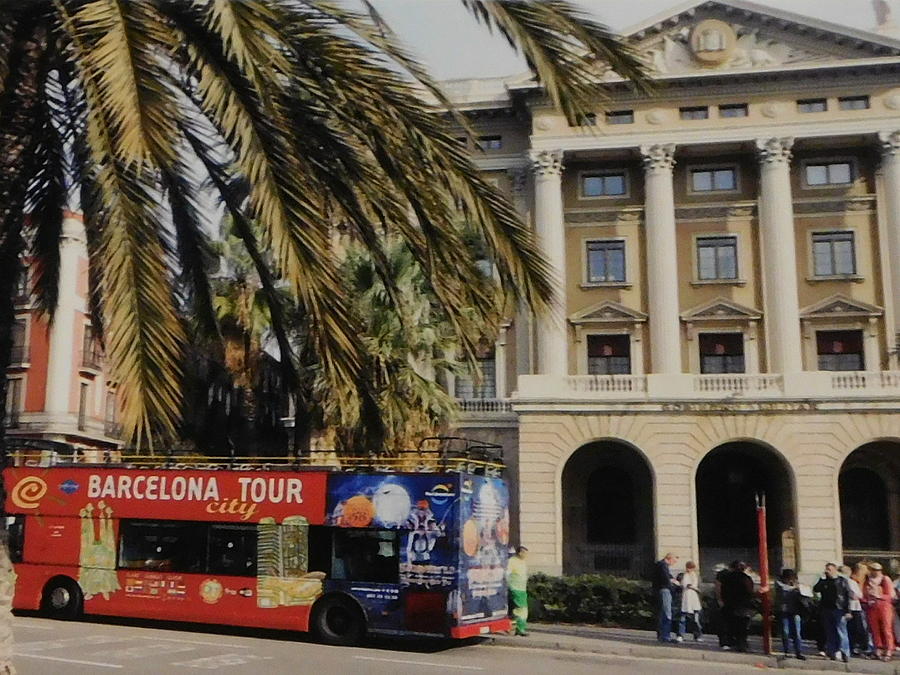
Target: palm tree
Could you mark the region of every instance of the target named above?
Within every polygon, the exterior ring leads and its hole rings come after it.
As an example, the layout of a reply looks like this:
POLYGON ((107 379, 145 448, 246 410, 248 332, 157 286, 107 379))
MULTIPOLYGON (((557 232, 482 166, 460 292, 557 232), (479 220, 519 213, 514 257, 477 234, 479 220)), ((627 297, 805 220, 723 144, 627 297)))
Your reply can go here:
MULTIPOLYGON (((128 440, 145 446, 156 430, 172 431, 179 415, 180 354, 186 338, 178 310, 186 308, 199 317, 213 317, 202 183, 207 181, 223 203, 260 278, 279 346, 290 353, 278 287, 283 283, 302 310, 325 377, 334 384, 358 381, 365 358, 338 275, 340 262, 329 245, 332 223, 344 223, 351 238, 370 250, 385 287, 394 293, 378 231, 390 231, 405 242, 454 327, 463 328, 468 312, 489 316, 492 298, 467 283, 475 267, 454 224, 458 214, 483 234, 505 288, 538 309, 549 293, 546 271, 531 235, 506 199, 483 180, 421 92, 424 88, 450 107, 422 67, 406 54, 375 13, 357 14, 323 0, 35 0, 0 6, 0 248, 5 260, 15 260, 26 234, 38 269, 36 289, 42 307, 52 313, 55 301, 55 260, 63 207, 74 191, 80 195, 92 262, 92 304, 103 327, 105 347, 121 395, 122 421, 128 440)), ((563 1, 460 0, 476 19, 520 47, 549 97, 572 118, 597 106, 601 68, 641 80, 640 63, 620 41, 563 1)), ((11 305, 0 308, 0 354, 8 354, 11 305)), ((15 266, 4 266, 0 281, 3 303, 12 295, 15 266)), ((475 351, 477 337, 458 334, 463 350, 475 351)))
MULTIPOLYGON (((186 337, 179 310, 189 310, 213 334, 209 247, 203 219, 203 183, 207 181, 223 203, 260 277, 282 354, 291 353, 278 290, 282 283, 302 310, 322 376, 336 385, 359 381, 365 358, 329 239, 333 222, 344 223, 350 236, 370 251, 384 286, 395 294, 378 232, 387 231, 402 239, 425 276, 465 351, 474 352, 478 338, 463 333, 470 314, 490 316, 494 297, 467 283, 476 266, 453 223, 459 214, 484 236, 505 289, 538 310, 551 293, 546 270, 530 233, 505 197, 483 180, 421 92, 429 91, 443 107, 451 107, 424 69, 402 49, 374 12, 356 14, 326 0, 34 0, 0 4, 0 257, 16 262, 26 239, 37 270, 36 289, 40 305, 49 313, 55 308, 56 263, 63 207, 76 192, 84 215, 90 260, 92 306, 121 399, 121 419, 128 441, 145 447, 156 432, 175 429, 180 409, 181 356, 186 337)), ((641 64, 618 39, 563 0, 460 0, 476 19, 520 48, 548 96, 571 120, 598 107, 600 70, 610 69, 641 82, 641 64)), ((16 264, 0 265, 0 370, 9 364, 16 264)), ((285 379, 297 378, 292 358, 283 358, 285 379)))

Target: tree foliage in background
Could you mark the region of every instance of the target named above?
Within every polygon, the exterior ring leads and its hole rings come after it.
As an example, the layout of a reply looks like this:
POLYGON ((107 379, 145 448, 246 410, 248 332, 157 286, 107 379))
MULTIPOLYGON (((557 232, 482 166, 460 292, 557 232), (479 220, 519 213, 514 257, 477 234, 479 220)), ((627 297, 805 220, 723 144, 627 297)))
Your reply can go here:
MULTIPOLYGON (((77 192, 85 218, 91 275, 91 303, 118 390, 126 439, 141 448, 157 433, 172 434, 181 414, 186 332, 182 311, 197 318, 196 330, 218 342, 202 187, 208 184, 222 203, 258 276, 288 388, 300 381, 281 290, 298 310, 323 383, 346 393, 336 404, 343 419, 359 418, 377 392, 367 391, 363 371, 370 361, 332 243, 333 226, 339 222, 353 243, 369 254, 373 273, 393 303, 401 292, 390 272, 387 242, 401 241, 454 332, 463 354, 473 354, 480 336, 466 333, 473 316, 486 320, 494 314, 497 293, 470 282, 477 273, 475 259, 464 243, 460 218, 480 233, 497 268, 497 285, 539 310, 551 292, 546 269, 530 232, 500 192, 482 180, 437 109, 448 104, 422 67, 406 54, 375 13, 356 14, 323 0, 33 0, 0 4, 0 253, 5 261, 16 261, 25 240, 35 263, 37 300, 49 314, 55 309, 58 250, 63 208, 77 192), (436 98, 437 106, 424 102, 423 89, 436 98)), ((610 66, 626 77, 641 74, 638 62, 621 43, 563 1, 461 0, 479 22, 499 31, 521 49, 551 98, 571 118, 597 106, 597 73, 610 66)), ((15 264, 0 269, 0 359, 8 359, 15 264)))

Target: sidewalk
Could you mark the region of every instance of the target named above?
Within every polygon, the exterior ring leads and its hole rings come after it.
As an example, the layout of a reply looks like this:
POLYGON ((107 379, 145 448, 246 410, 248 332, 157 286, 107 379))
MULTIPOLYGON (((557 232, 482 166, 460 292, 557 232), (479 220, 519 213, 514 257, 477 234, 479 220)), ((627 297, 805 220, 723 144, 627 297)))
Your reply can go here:
MULTIPOLYGON (((654 632, 648 631, 578 625, 529 623, 529 635, 525 637, 498 635, 487 638, 489 644, 516 647, 538 648, 609 655, 740 664, 762 668, 792 669, 814 671, 869 673, 884 675, 900 675, 900 657, 889 663, 855 658, 847 665, 818 656, 813 643, 806 643, 806 662, 780 655, 766 656, 762 654, 761 637, 750 636, 750 653, 742 654, 720 650, 716 635, 704 636, 704 642, 696 643, 688 635, 685 642, 677 645, 664 645, 657 642, 654 632)), ((780 648, 780 640, 774 640, 773 648, 780 648)))

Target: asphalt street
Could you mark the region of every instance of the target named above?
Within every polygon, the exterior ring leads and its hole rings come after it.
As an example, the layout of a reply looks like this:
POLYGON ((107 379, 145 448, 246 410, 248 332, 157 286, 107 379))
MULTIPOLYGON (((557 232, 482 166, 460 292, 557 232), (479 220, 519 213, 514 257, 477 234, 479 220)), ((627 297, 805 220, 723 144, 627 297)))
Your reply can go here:
POLYGON ((484 673, 488 675, 522 675, 544 673, 580 675, 641 673, 665 670, 668 675, 707 673, 750 673, 750 667, 621 657, 580 655, 569 652, 491 645, 478 642, 461 644, 408 641, 374 642, 363 648, 340 648, 323 646, 289 633, 155 623, 89 621, 62 622, 21 615, 15 619, 15 665, 22 675, 96 675, 100 673, 145 674, 215 671, 225 674, 311 673, 317 675, 355 673, 370 675, 411 675, 484 673))

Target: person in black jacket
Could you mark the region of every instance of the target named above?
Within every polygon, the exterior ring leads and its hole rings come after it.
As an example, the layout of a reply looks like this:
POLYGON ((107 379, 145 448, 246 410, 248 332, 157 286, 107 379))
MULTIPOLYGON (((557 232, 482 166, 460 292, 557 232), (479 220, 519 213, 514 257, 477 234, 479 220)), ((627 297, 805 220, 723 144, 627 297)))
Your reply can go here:
POLYGON ((851 652, 847 627, 847 623, 852 616, 850 609, 851 592, 847 579, 838 574, 838 564, 829 562, 825 567, 825 573, 812 589, 820 595, 820 609, 825 637, 825 653, 834 661, 840 656, 845 663, 849 662, 851 652))
POLYGON ((749 629, 750 620, 754 612, 754 586, 752 578, 746 573, 747 564, 740 561, 735 561, 731 564, 729 572, 723 577, 721 584, 721 592, 723 607, 723 612, 728 625, 728 634, 733 643, 734 651, 743 652, 748 651, 747 637, 749 629))
POLYGON ((671 566, 678 562, 678 557, 671 553, 667 553, 665 557, 655 563, 653 574, 653 589, 658 605, 658 620, 657 637, 660 642, 674 642, 671 636, 672 630, 672 592, 677 583, 673 578, 671 572, 671 566))

